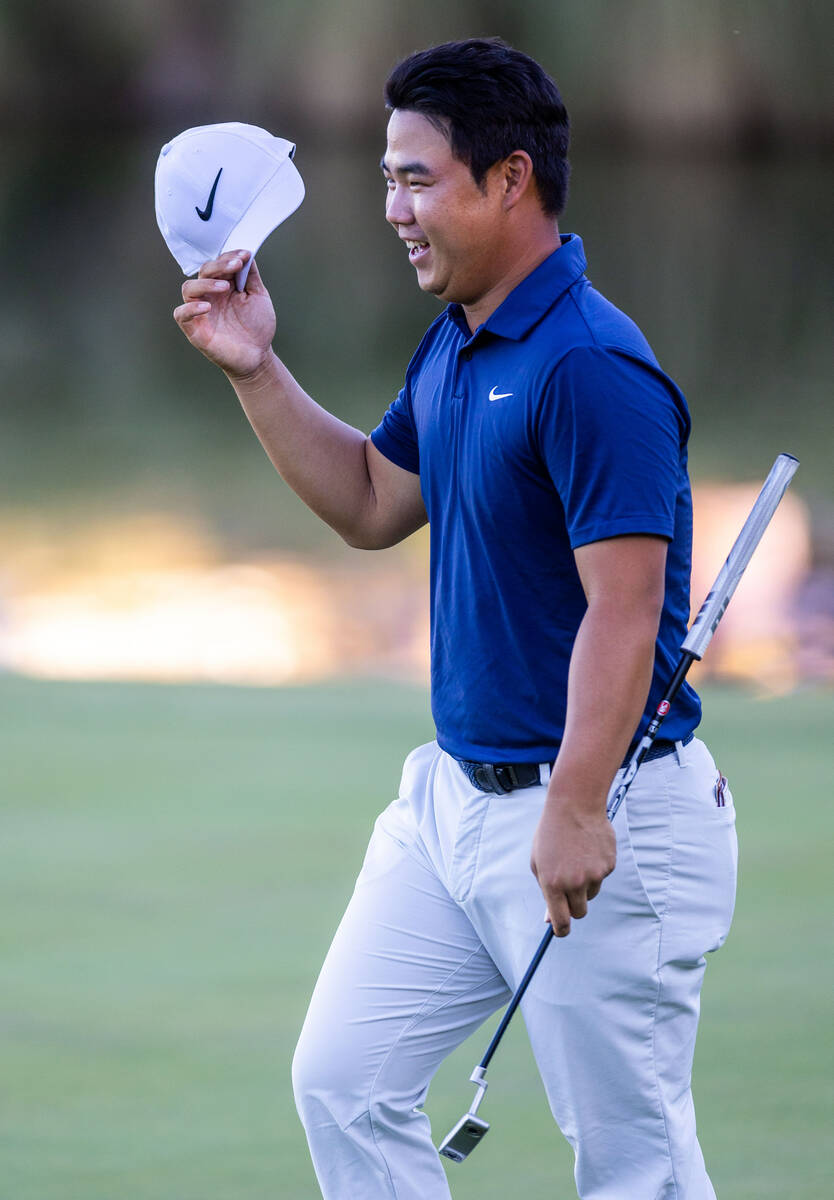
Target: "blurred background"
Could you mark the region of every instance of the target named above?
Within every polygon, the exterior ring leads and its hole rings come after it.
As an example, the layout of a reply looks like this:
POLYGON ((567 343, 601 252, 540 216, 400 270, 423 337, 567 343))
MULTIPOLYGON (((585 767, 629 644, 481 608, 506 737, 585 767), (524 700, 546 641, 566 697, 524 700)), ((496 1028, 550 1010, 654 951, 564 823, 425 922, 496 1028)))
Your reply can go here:
POLYGON ((0 667, 47 677, 209 679, 273 684, 356 670, 426 677, 426 537, 372 558, 346 551, 275 478, 223 378, 192 352, 170 319, 182 279, 155 226, 151 185, 161 143, 190 125, 233 119, 262 125, 295 141, 308 199, 262 249, 260 264, 279 312, 278 349, 310 393, 339 415, 369 431, 399 387, 409 356, 439 306, 415 287, 412 269, 383 219, 384 192, 377 165, 384 143, 383 81, 392 64, 412 50, 451 37, 495 33, 537 56, 560 84, 573 120, 573 187, 562 228, 583 234, 594 284, 635 318, 688 398, 695 419, 690 462, 698 501, 694 603, 717 571, 748 498, 732 486, 761 480, 780 449, 797 454, 803 465, 771 538, 768 556, 742 590, 705 668, 785 689, 801 679, 834 679, 834 479, 830 467, 831 266, 834 109, 828 48, 834 21, 825 3, 770 0, 587 0, 577 3, 424 0, 417 9, 370 0, 352 4, 195 0, 166 5, 5 1, 0 14, 0 212, 6 277, 0 308, 0 667))
MULTIPOLYGON (((562 228, 583 235, 593 282, 638 322, 690 401, 696 520, 693 603, 700 604, 777 452, 791 451, 803 464, 720 627, 698 681, 706 697, 704 731, 735 791, 742 845, 741 889, 730 948, 709 966, 695 1076, 700 1135, 721 1200, 819 1200, 834 1188, 830 1143, 831 845, 834 840, 830 746, 834 709, 834 499, 831 386, 834 115, 830 61, 834 9, 819 0, 423 0, 417 5, 326 0, 3 1, 0 5, 0 216, 5 284, 0 291, 0 655, 0 1200, 307 1200, 317 1192, 289 1090, 288 1065, 317 968, 347 898, 375 815, 394 793, 402 756, 432 735, 427 702, 427 536, 377 556, 351 551, 306 511, 273 472, 224 379, 189 347, 170 318, 183 280, 154 223, 153 172, 161 144, 191 125, 237 119, 293 139, 308 198, 258 255, 279 314, 277 349, 311 394, 341 417, 370 431, 400 386, 408 359, 439 306, 416 289, 412 268, 383 218, 384 77, 404 54, 453 37, 496 34, 537 57, 559 82, 573 120, 573 188, 562 228)), ((494 1068, 487 1115, 496 1130, 470 1166, 453 1168, 456 1200, 568 1194, 572 1155, 551 1122, 519 1021, 494 1068)), ((427 1104, 437 1138, 460 1116, 486 1028, 440 1070, 427 1104)))

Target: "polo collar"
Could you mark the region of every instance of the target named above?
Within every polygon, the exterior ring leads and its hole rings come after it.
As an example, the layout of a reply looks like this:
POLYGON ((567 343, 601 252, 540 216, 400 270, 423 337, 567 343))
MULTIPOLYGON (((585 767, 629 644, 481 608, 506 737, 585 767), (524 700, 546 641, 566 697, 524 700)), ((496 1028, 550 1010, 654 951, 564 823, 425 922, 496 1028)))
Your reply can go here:
MULTIPOLYGON (((476 333, 484 331, 513 340, 521 340, 566 291, 584 274, 587 265, 581 238, 574 234, 561 235, 561 246, 519 283, 476 333)), ((445 311, 448 318, 470 338, 468 328, 461 304, 452 303, 445 311)))

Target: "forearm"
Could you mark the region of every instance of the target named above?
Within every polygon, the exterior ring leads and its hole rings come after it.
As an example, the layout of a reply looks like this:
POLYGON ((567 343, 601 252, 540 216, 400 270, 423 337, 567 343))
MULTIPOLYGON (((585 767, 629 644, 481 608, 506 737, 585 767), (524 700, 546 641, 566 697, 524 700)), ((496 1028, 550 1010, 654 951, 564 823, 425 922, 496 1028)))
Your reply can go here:
POLYGON ((325 411, 307 395, 271 349, 276 327, 274 309, 254 262, 242 294, 231 285, 242 264, 251 257, 249 251, 230 251, 203 265, 197 278, 187 280, 182 289, 183 302, 172 314, 187 338, 203 355, 226 373, 254 430, 277 470, 308 506, 353 546, 376 549, 395 544, 427 521, 418 476, 396 465, 380 454, 364 434, 325 411))
POLYGON ((362 545, 369 537, 374 518, 374 495, 366 457, 366 435, 326 411, 307 395, 286 367, 274 354, 270 354, 264 365, 253 374, 241 377, 227 373, 250 424, 280 475, 312 510, 351 544, 362 545))
POLYGON ((541 886, 555 934, 562 937, 569 933, 571 918, 582 918, 616 861, 616 837, 606 814, 606 797, 641 719, 651 683, 657 634, 664 599, 666 543, 660 538, 637 535, 598 541, 578 549, 575 560, 589 604, 574 641, 568 675, 566 725, 531 852, 531 866, 541 886))
POLYGON ((657 613, 652 606, 642 605, 624 610, 616 597, 610 597, 590 604, 575 639, 569 670, 566 728, 549 786, 548 804, 566 804, 590 811, 604 810, 607 792, 639 725, 651 683, 658 623, 657 613))

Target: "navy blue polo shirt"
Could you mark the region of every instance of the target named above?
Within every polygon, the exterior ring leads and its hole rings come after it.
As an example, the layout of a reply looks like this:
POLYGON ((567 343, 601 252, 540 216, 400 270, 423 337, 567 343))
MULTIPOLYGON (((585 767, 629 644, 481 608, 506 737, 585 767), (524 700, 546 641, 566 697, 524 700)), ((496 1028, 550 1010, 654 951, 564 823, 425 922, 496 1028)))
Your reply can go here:
MULTIPOLYGON (((640 732, 644 731, 676 664, 688 622, 692 515, 686 450, 691 421, 682 393, 663 372, 639 328, 590 286, 581 239, 568 234, 559 248, 517 286, 484 324, 471 335, 461 307, 453 303, 430 326, 407 369, 404 386, 371 436, 378 450, 397 465, 418 475, 431 529, 431 703, 439 744, 457 758, 491 762, 547 761, 556 757, 565 725, 568 666, 576 633, 587 606, 572 552, 580 546, 619 535, 648 534, 668 539, 665 600, 657 642, 654 677, 640 732)), ((680 739, 698 724, 701 706, 695 692, 685 684, 662 727, 662 737, 680 739)))

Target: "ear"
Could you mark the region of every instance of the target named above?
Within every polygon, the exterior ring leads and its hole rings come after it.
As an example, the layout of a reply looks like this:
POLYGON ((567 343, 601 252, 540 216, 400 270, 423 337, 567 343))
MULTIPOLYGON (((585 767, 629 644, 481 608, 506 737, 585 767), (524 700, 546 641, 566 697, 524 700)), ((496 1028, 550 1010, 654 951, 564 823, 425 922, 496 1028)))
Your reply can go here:
POLYGON ((501 166, 504 189, 503 205, 506 211, 516 206, 523 197, 529 193, 535 186, 533 165, 529 154, 522 150, 516 150, 502 162, 501 166))

